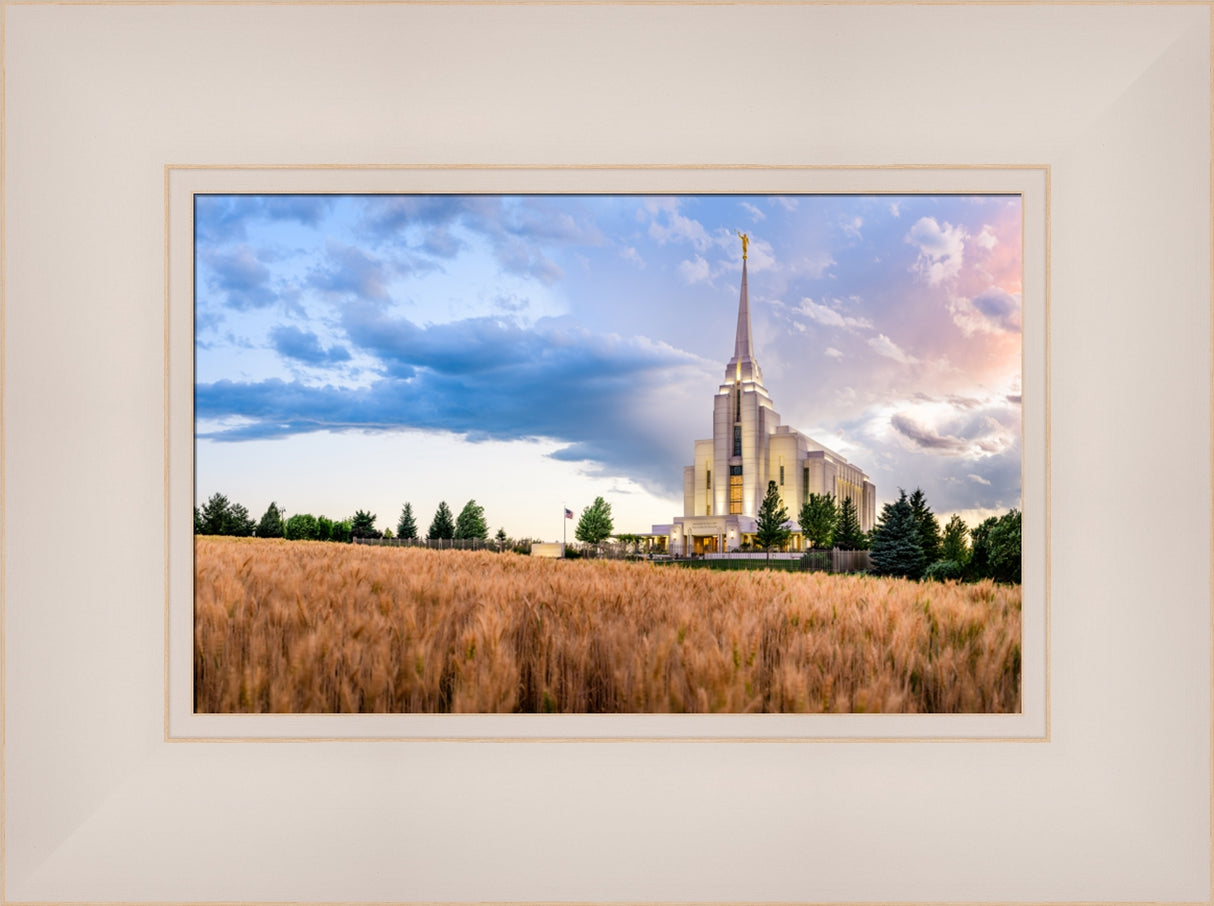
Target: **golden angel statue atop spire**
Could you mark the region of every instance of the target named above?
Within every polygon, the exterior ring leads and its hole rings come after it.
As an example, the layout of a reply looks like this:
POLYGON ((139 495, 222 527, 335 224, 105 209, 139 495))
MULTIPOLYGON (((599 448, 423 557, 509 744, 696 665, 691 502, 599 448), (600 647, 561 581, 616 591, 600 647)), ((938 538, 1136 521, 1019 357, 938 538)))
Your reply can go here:
POLYGON ((743 258, 747 259, 749 239, 748 234, 740 231, 735 231, 742 242, 743 252, 743 258))

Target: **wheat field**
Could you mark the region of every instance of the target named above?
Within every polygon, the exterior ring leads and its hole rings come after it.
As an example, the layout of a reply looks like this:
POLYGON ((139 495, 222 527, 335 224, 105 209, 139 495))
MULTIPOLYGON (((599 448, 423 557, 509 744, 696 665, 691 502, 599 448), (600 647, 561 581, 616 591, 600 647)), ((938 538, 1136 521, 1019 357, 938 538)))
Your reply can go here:
POLYGON ((770 571, 724 572, 615 561, 556 561, 515 555, 260 539, 196 538, 194 667, 195 709, 199 712, 459 712, 659 713, 681 712, 1017 712, 1020 707, 1021 594, 1019 586, 937 584, 868 577, 770 571))

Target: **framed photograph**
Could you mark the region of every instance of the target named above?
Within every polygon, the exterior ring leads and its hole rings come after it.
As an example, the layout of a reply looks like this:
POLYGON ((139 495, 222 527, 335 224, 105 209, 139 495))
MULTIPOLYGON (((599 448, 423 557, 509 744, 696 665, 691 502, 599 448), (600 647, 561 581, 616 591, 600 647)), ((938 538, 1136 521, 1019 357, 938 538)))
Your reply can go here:
MULTIPOLYGON (((170 455, 192 463, 196 537, 169 535, 193 572, 171 577, 170 735, 689 738, 1041 738, 1046 734, 1046 527, 1045 192, 1045 170, 874 170, 861 178, 885 193, 839 192, 861 181, 849 172, 799 168, 669 174, 626 169, 559 174, 610 184, 612 194, 542 193, 552 171, 381 171, 377 185, 431 186, 427 194, 342 194, 339 185, 366 190, 365 174, 277 171, 274 195, 224 191, 266 180, 259 171, 170 171, 170 262, 192 253, 192 266, 170 272, 170 455), (383 501, 334 521, 320 511, 381 487, 433 492, 463 482, 471 499, 452 510, 442 498, 396 503, 396 532, 374 521, 383 501), (918 561, 886 564, 900 509, 914 515, 918 561), (502 175, 542 191, 511 195, 452 192, 502 175), (803 419, 815 419, 817 438, 780 422, 780 384, 803 419), (1012 535, 1008 574, 995 573, 987 532, 1012 535), (1021 617, 1021 509, 1027 511, 1027 614, 1021 617), (783 536, 761 544, 766 493, 783 536), (609 536, 590 539, 585 527, 601 505, 609 536), (667 187, 667 194, 619 194, 627 183, 667 187), (785 194, 738 194, 747 186, 779 184, 785 194), (876 490, 917 469, 905 492, 876 490), (486 512, 511 526, 490 540, 486 512), (948 524, 959 552, 941 553, 948 524), (712 367, 714 345, 734 354, 712 367), (957 575, 924 585, 942 566, 957 575), (382 626, 355 630, 373 612, 382 626), (1022 457, 1022 430, 1035 451, 1022 457)), ((189 468, 169 480, 190 496, 189 468)), ((188 527, 189 506, 170 517, 188 527)))
POLYGON ((61 5, 35 2, 3 6, 3 778, 0 901, 25 902, 1211 902, 1211 7, 1200 4, 403 4, 61 5), (558 594, 503 628, 474 612, 433 651, 412 651, 413 677, 379 681, 368 649, 303 664, 286 609, 273 632, 291 687, 266 676, 278 656, 237 660, 272 634, 223 635, 259 593, 248 578, 283 549, 345 558, 300 567, 296 608, 325 583, 347 581, 386 618, 395 606, 377 575, 346 573, 354 555, 415 575, 426 557, 539 576, 734 583, 776 614, 692 643, 702 653, 737 637, 737 684, 669 680, 693 670, 671 625, 665 675, 599 624, 557 649, 558 594), (802 636, 765 631, 822 619, 773 583, 844 581, 810 499, 853 507, 862 534, 912 512, 922 572, 897 578, 947 675, 894 687, 823 684, 822 653, 780 673, 802 636), (934 595, 938 589, 1013 587, 927 578, 923 510, 992 532, 1015 513, 1022 552, 1018 625, 975 644, 934 595), (535 629, 549 660, 523 661, 520 625, 535 629), (1013 643, 1019 643, 1017 694, 1002 700, 1013 643), (609 503, 612 542, 594 535, 609 503), (497 669, 506 695, 483 701, 497 669), (203 626, 203 599, 224 617, 203 626))

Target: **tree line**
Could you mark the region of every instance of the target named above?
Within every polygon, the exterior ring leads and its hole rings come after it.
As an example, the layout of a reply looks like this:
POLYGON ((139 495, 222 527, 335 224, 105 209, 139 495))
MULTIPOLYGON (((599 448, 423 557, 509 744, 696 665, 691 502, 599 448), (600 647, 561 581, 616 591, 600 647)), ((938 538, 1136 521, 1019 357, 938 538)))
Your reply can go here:
MULTIPOLYGON (((917 487, 909 496, 901 488, 898 501, 885 504, 877 524, 869 534, 861 530, 854 504, 848 497, 837 503, 833 495, 810 494, 797 516, 807 547, 817 549, 870 550, 871 574, 921 579, 974 581, 984 579, 1013 583, 1021 583, 1021 543, 1022 521, 1020 510, 1013 509, 1000 517, 989 517, 971 530, 958 515, 953 515, 942 532, 922 490, 917 487)), ((770 483, 756 518, 756 543, 766 551, 786 544, 791 534, 788 514, 774 481, 770 483)))
MULTIPOLYGON (((358 509, 353 516, 338 521, 307 513, 288 515, 276 502, 271 502, 260 520, 255 522, 244 506, 217 492, 202 505, 194 509, 194 534, 350 542, 359 538, 419 538, 418 530, 411 503, 404 503, 395 534, 390 527, 380 531, 375 526, 377 515, 358 509)), ((483 507, 470 499, 456 518, 445 501, 440 502, 426 537, 432 540, 451 539, 488 540, 488 530, 483 507)), ((506 541, 504 529, 499 529, 497 540, 506 541)))
MULTIPOLYGON (((271 502, 261 520, 255 522, 245 507, 216 492, 201 506, 194 509, 194 534, 350 542, 359 538, 396 538, 410 540, 488 540, 488 525, 483 507, 472 498, 456 516, 445 500, 439 503, 425 535, 421 535, 412 504, 405 501, 395 528, 375 529, 376 515, 360 509, 348 519, 337 520, 305 513, 288 516, 276 502, 271 502)), ((577 540, 597 545, 610 537, 614 530, 610 504, 601 496, 583 510, 575 532, 577 540)), ((504 528, 499 528, 493 539, 501 546, 515 547, 516 542, 506 536, 504 528)))

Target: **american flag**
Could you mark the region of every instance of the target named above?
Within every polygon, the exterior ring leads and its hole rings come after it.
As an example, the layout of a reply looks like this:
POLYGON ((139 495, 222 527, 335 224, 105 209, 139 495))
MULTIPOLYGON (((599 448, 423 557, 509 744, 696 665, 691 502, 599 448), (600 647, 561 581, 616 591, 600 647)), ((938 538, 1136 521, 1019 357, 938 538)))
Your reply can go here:
POLYGON ((574 517, 573 511, 565 507, 564 511, 564 515, 566 519, 573 519, 574 517))

